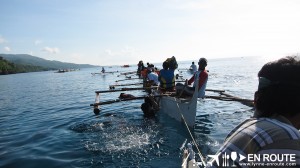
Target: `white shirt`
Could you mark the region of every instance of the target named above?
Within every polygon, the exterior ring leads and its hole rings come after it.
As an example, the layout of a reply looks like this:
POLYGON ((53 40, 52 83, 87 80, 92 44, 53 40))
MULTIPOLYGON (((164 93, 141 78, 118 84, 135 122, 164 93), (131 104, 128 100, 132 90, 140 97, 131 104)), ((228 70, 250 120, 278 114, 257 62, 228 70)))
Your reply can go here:
POLYGON ((193 69, 193 72, 196 72, 197 70, 197 66, 194 64, 193 64, 189 67, 193 69))
POLYGON ((156 73, 152 72, 147 75, 149 76, 147 76, 149 80, 153 80, 156 85, 159 85, 158 76, 156 73))

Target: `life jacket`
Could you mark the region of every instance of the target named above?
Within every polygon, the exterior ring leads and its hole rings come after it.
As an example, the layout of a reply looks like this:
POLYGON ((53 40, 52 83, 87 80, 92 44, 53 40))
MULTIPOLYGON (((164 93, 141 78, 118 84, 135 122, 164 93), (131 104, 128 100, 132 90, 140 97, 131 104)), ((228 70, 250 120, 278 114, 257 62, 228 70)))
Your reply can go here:
POLYGON ((173 89, 175 86, 175 81, 174 70, 170 69, 168 70, 162 69, 160 72, 159 79, 160 83, 160 87, 164 89, 173 89))

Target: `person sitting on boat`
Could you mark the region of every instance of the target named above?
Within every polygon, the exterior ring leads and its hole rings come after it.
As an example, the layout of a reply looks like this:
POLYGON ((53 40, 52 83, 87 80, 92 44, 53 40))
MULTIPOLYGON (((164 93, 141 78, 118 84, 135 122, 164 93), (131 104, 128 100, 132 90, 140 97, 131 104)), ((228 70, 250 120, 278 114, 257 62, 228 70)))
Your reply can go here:
POLYGON ((199 66, 198 71, 196 71, 192 77, 188 80, 187 79, 184 86, 182 83, 177 83, 176 86, 176 91, 179 96, 183 95, 186 96, 191 96, 194 94, 196 82, 195 84, 194 80, 195 82, 195 77, 198 77, 199 79, 198 85, 199 87, 198 94, 198 98, 204 98, 205 94, 205 91, 208 78, 208 74, 205 68, 206 68, 207 64, 207 60, 204 58, 200 58, 198 64, 199 66), (188 86, 186 85, 191 85, 194 81, 193 87, 188 86))
POLYGON ((192 73, 195 73, 197 71, 197 67, 194 63, 193 61, 192 64, 189 69, 192 73))
POLYGON ((147 70, 148 75, 147 73, 148 84, 149 82, 151 86, 158 86, 159 85, 158 76, 156 73, 150 70, 147 70))
POLYGON ((103 66, 101 72, 104 73, 105 73, 105 70, 103 66))
POLYGON ((145 67, 142 60, 140 61, 139 61, 138 65, 137 74, 140 75, 142 70, 144 70, 145 67))
POLYGON ((151 71, 154 71, 154 65, 148 62, 147 63, 147 69, 151 71))
POLYGON ((161 91, 166 92, 164 91, 169 91, 171 92, 175 90, 175 82, 174 69, 169 69, 169 65, 168 62, 164 61, 163 64, 163 69, 161 69, 159 74, 158 79, 160 83, 160 87, 161 91))
MULTIPOLYGON (((254 95, 254 103, 255 109, 254 116, 244 121, 231 131, 227 136, 224 143, 217 153, 217 155, 211 155, 212 159, 208 162, 208 167, 220 167, 224 159, 224 155, 234 153, 234 157, 226 158, 226 162, 235 167, 244 167, 254 161, 247 156, 261 157, 260 161, 265 165, 274 163, 283 163, 283 165, 277 167, 287 167, 285 165, 294 165, 291 167, 300 167, 300 132, 299 134, 300 125, 300 57, 286 57, 278 60, 265 64, 258 73, 258 79, 259 81, 258 88, 254 95), (272 159, 272 155, 277 157, 272 159), (269 159, 261 159, 264 157, 269 159), (241 154, 243 158, 241 161, 241 154)), ((253 166, 256 167, 263 167, 261 166, 253 166)))

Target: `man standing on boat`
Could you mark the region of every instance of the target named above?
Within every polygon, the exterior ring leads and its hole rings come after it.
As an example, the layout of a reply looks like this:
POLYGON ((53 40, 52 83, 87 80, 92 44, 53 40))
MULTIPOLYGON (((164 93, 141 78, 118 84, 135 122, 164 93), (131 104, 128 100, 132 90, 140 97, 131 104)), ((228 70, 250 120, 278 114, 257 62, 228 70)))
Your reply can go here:
POLYGON ((178 96, 184 95, 188 96, 192 96, 195 90, 196 83, 194 81, 195 81, 195 77, 199 78, 198 86, 199 86, 198 94, 198 98, 204 98, 205 94, 205 91, 208 78, 208 74, 205 68, 206 68, 207 64, 207 59, 205 58, 200 58, 198 64, 199 66, 198 71, 196 71, 192 77, 188 80, 186 80, 185 85, 178 83, 176 85, 176 90, 177 94, 181 94, 178 96), (194 82, 193 87, 188 86, 186 85, 191 85, 194 82))
POLYGON ((299 134, 300 125, 300 59, 296 57, 287 57, 276 61, 265 64, 258 73, 259 82, 258 89, 255 93, 254 98, 255 111, 253 117, 244 121, 230 132, 226 138, 224 143, 216 155, 210 155, 213 159, 208 162, 208 167, 226 167, 234 165, 236 167, 300 167, 300 132, 299 134))

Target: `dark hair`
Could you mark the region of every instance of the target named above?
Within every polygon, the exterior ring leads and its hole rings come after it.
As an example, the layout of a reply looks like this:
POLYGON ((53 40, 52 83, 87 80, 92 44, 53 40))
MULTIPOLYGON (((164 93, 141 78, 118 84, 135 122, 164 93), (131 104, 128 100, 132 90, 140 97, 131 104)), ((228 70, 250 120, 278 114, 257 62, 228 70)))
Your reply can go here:
POLYGON ((262 68, 258 73, 259 81, 259 86, 258 90, 255 94, 255 106, 258 113, 258 117, 269 117, 275 114, 291 117, 299 113, 300 105, 300 61, 295 58, 297 57, 291 57, 289 56, 276 61, 265 64, 262 68))
POLYGON ((207 65, 207 59, 205 58, 200 58, 198 63, 199 67, 200 70, 204 70, 207 65))
POLYGON ((169 67, 169 66, 168 62, 164 61, 162 67, 163 65, 163 69, 167 70, 169 67))

